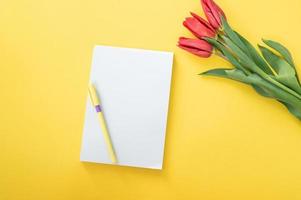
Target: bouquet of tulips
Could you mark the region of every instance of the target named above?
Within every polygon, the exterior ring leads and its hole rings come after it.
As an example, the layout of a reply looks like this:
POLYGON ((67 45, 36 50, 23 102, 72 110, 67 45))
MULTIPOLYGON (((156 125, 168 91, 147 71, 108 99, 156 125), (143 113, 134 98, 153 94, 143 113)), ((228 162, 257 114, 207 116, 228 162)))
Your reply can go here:
POLYGON ((296 69, 290 52, 284 46, 277 42, 270 40, 262 40, 270 48, 258 45, 260 52, 246 39, 232 28, 229 24, 223 11, 213 0, 201 0, 201 2, 207 21, 194 13, 191 13, 192 17, 185 18, 183 25, 193 33, 197 39, 184 38, 184 37, 179 38, 178 46, 183 49, 198 56, 206 58, 210 57, 213 53, 222 57, 233 65, 232 69, 227 68, 215 69, 199 74, 222 77, 238 81, 249 85, 254 88, 257 93, 265 97, 272 98, 280 102, 296 117, 301 121, 301 88, 296 69))

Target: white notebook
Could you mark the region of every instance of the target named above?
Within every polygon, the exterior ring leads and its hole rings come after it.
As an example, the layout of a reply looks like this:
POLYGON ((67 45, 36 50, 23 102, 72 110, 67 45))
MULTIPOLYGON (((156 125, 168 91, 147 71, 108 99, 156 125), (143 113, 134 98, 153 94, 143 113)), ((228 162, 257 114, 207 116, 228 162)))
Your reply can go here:
MULTIPOLYGON (((96 46, 94 49, 91 73, 90 76, 90 82, 94 84, 100 98, 102 109, 118 161, 118 165, 157 169, 162 169, 169 102, 170 88, 172 73, 173 53, 167 52, 125 48, 121 48, 106 46, 96 46)), ((88 96, 87 98, 86 110, 83 134, 80 160, 86 162, 93 162, 98 163, 111 164, 111 162, 97 117, 96 112, 88 96)))

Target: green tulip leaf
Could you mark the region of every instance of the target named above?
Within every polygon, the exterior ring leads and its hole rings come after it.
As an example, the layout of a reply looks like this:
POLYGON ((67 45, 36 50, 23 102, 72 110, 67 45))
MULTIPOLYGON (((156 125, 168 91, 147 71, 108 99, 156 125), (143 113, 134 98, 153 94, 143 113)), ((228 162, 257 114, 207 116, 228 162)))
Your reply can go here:
POLYGON ((276 72, 275 79, 292 89, 296 91, 297 93, 301 94, 301 89, 297 78, 295 69, 290 66, 290 64, 267 48, 262 46, 259 46, 260 49, 265 59, 275 71, 276 72))
POLYGON ((265 80, 258 75, 256 74, 252 74, 248 76, 248 78, 249 82, 253 85, 255 85, 265 90, 269 96, 274 98, 282 102, 284 102, 288 104, 295 105, 301 108, 301 100, 296 97, 293 95, 285 91, 273 84, 265 80))
POLYGON ((223 53, 223 54, 233 66, 239 69, 248 74, 249 73, 248 70, 243 67, 237 60, 234 56, 223 44, 219 42, 215 39, 211 38, 204 38, 205 40, 211 44, 217 49, 223 53))
POLYGON ((260 55, 250 42, 246 40, 243 36, 236 32, 235 32, 240 39, 245 45, 252 59, 262 70, 268 74, 272 75, 274 73, 273 71, 263 58, 260 55))
POLYGON ((247 61, 252 62, 245 52, 244 52, 230 39, 228 37, 222 36, 221 38, 223 39, 225 43, 235 54, 239 59, 247 61))
POLYGON ((225 18, 222 16, 221 15, 222 26, 223 24, 223 29, 226 34, 239 48, 245 52, 249 53, 248 52, 247 49, 245 45, 240 39, 237 35, 232 29, 225 18))
POLYGON ((281 103, 288 109, 291 114, 292 114, 300 120, 301 120, 301 110, 300 108, 290 104, 284 102, 278 101, 281 103))
POLYGON ((204 72, 199 75, 201 75, 214 76, 226 78, 238 81, 244 83, 249 84, 248 79, 244 72, 238 69, 226 69, 220 68, 222 69, 215 69, 204 72))
POLYGON ((301 100, 292 95, 273 84, 267 81, 258 75, 256 74, 245 75, 241 70, 237 69, 215 69, 199 74, 202 75, 214 76, 219 77, 226 78, 238 81, 252 86, 256 92, 265 97, 272 98, 273 98, 277 100, 284 105, 285 105, 290 112, 299 119, 301 120, 301 100))
POLYGON ((274 96, 272 94, 271 95, 269 91, 256 85, 252 84, 251 84, 253 88, 259 95, 269 98, 274 98, 274 96))
POLYGON ((281 44, 275 41, 269 40, 264 40, 263 38, 263 42, 270 47, 275 50, 283 56, 283 57, 291 66, 295 68, 294 62, 291 54, 288 49, 281 44))
POLYGON ((238 59, 239 63, 244 67, 252 71, 253 72, 263 75, 263 73, 266 77, 267 75, 248 55, 244 52, 230 39, 228 37, 222 36, 222 38, 224 41, 227 47, 231 49, 234 54, 235 54, 238 59))
POLYGON ((286 107, 291 113, 292 114, 300 120, 301 120, 301 100, 292 95, 282 90, 276 86, 262 79, 256 75, 251 75, 255 77, 252 77, 253 81, 251 79, 250 81, 257 85, 253 88, 262 95, 270 98, 274 98, 276 99, 286 107))

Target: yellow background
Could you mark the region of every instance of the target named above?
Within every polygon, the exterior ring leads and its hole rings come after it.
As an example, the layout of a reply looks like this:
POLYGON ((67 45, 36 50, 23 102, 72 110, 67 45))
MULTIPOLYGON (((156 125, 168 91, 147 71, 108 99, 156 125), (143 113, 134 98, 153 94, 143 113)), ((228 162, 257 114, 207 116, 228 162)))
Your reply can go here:
MULTIPOLYGON (((0 200, 72 199, 135 200, 172 199, 211 200, 301 200, 301 122, 288 113, 284 107, 276 102, 259 96, 250 88, 235 82, 216 78, 200 77, 196 74, 213 67, 224 67, 229 65, 217 57, 206 59, 197 58, 177 48, 176 44, 178 36, 192 36, 189 32, 182 27, 181 23, 190 11, 201 13, 198 0, 70 0, 9 0, 0 2, 0 177, 0 200), (94 44, 99 44, 160 50, 175 51, 175 56, 164 165, 164 170, 160 171, 82 163, 79 160, 87 87, 92 51, 94 44)), ((297 65, 301 67, 301 0, 255 0, 251 1, 219 0, 219 4, 223 7, 232 26, 254 43, 259 42, 261 37, 274 39, 283 43, 292 51, 297 65)))

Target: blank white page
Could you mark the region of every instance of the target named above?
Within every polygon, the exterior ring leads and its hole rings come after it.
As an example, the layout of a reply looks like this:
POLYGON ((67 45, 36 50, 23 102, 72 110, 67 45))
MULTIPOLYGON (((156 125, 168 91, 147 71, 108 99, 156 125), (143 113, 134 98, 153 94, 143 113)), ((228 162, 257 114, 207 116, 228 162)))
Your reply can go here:
MULTIPOLYGON (((117 158, 119 165, 158 169, 162 169, 169 100, 172 71, 173 54, 169 52, 154 51, 138 49, 121 48, 106 46, 96 46, 94 49, 90 80, 95 86, 101 101, 101 105, 117 158)), ((88 96, 87 101, 80 161, 110 164, 111 163, 94 107, 88 96)))

